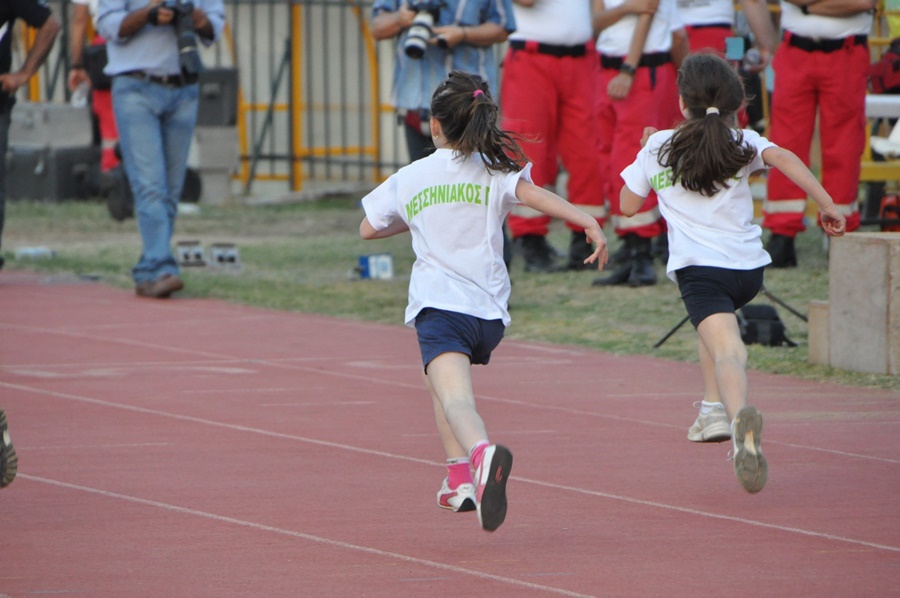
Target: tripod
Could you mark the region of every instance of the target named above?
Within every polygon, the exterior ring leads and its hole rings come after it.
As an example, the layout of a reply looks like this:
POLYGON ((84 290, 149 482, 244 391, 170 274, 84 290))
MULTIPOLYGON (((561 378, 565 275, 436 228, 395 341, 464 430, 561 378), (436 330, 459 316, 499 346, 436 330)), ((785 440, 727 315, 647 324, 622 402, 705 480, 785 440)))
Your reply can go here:
MULTIPOLYGON (((768 290, 764 283, 761 288, 760 293, 772 302, 783 307, 796 316, 805 322, 808 322, 808 318, 797 310, 779 298, 768 290)), ((689 316, 686 316, 658 341, 653 346, 653 348, 658 348, 689 320, 689 316)))

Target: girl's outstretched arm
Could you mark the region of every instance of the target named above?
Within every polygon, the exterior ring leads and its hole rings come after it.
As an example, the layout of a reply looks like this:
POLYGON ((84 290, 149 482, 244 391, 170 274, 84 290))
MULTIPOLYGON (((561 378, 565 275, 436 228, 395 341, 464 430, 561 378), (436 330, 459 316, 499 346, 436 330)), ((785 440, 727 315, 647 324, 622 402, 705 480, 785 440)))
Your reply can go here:
POLYGON ((607 241, 596 219, 574 206, 564 199, 554 193, 525 180, 520 179, 517 184, 516 195, 521 202, 526 206, 547 215, 567 221, 584 228, 587 238, 591 240, 595 246, 592 255, 586 259, 585 263, 598 263, 598 269, 602 270, 608 259, 607 241))
POLYGON ((779 147, 770 147, 762 151, 762 158, 766 164, 777 169, 807 193, 818 204, 823 230, 830 236, 842 236, 846 230, 846 219, 837 209, 832 198, 806 166, 793 152, 779 147))
POLYGON ((364 239, 368 240, 386 238, 409 230, 408 225, 402 220, 398 219, 394 221, 387 227, 381 230, 376 230, 370 223, 366 216, 362 221, 359 228, 360 236, 364 239))
POLYGON ((630 190, 626 185, 623 186, 620 192, 620 210, 624 216, 630 217, 636 214, 643 204, 646 198, 639 195, 630 190))

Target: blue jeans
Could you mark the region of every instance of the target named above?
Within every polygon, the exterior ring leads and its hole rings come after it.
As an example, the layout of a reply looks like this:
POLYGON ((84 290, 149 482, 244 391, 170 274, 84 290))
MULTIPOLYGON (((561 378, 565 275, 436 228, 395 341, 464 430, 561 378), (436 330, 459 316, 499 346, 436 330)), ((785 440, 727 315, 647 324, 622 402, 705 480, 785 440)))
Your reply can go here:
POLYGON ((170 245, 186 171, 188 155, 196 121, 199 93, 197 84, 175 87, 169 87, 127 76, 116 76, 113 81, 112 92, 114 113, 119 132, 122 159, 135 200, 135 213, 142 239, 142 254, 132 273, 135 283, 155 280, 165 274, 178 275, 179 269, 170 245))

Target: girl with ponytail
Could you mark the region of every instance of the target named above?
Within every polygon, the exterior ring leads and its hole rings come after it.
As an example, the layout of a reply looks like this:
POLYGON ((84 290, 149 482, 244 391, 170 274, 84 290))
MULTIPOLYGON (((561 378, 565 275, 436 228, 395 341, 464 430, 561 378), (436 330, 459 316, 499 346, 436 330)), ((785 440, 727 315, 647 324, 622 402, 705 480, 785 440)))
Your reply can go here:
POLYGON ((830 237, 844 234, 846 222, 827 192, 796 155, 769 142, 754 131, 736 129, 736 115, 746 100, 740 77, 731 64, 714 54, 691 54, 683 62, 677 77, 680 107, 686 119, 673 130, 646 129, 636 160, 621 173, 625 183, 620 196, 622 214, 629 216, 637 212, 651 189, 656 191, 661 212, 668 225, 669 252, 666 275, 677 283, 690 320, 699 335, 699 355, 705 390, 698 417, 688 432, 688 439, 697 442, 720 442, 731 439, 734 447, 733 463, 735 474, 746 492, 759 492, 767 482, 768 466, 760 445, 763 422, 760 411, 747 403, 746 353, 735 311, 753 299, 762 288, 764 267, 772 262, 761 241, 761 228, 753 222, 754 212, 748 177, 756 171, 775 167, 802 188, 818 205, 823 228, 830 237))
POLYGON ((366 214, 359 228, 364 239, 378 239, 409 231, 416 258, 411 271, 405 324, 416 329, 424 368, 423 378, 432 400, 437 427, 447 458, 447 476, 437 494, 437 506, 454 511, 477 510, 480 527, 491 532, 502 524, 507 513, 506 487, 513 456, 507 447, 489 442, 484 422, 476 410, 470 365, 487 363, 510 321, 508 310, 510 279, 503 258, 503 222, 513 206, 521 204, 584 228, 594 249, 584 263, 597 263, 600 270, 607 261, 606 240, 595 218, 531 181, 531 168, 514 136, 498 128, 499 108, 492 98, 487 84, 479 77, 454 70, 432 94, 430 128, 436 151, 399 170, 361 201, 366 214))

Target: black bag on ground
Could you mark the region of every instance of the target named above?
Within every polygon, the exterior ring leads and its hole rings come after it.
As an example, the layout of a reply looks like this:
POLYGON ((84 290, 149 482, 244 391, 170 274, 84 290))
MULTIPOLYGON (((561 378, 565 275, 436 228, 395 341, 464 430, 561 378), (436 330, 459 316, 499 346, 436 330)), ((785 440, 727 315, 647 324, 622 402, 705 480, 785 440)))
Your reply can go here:
POLYGON ((773 306, 765 304, 749 304, 741 308, 737 313, 742 339, 745 344, 761 344, 767 346, 782 346, 794 347, 798 345, 786 337, 786 329, 777 312, 773 306))
POLYGON ((96 44, 87 46, 83 50, 83 60, 85 70, 91 82, 92 88, 98 90, 106 90, 111 88, 111 78, 102 71, 108 62, 106 44, 96 44))

